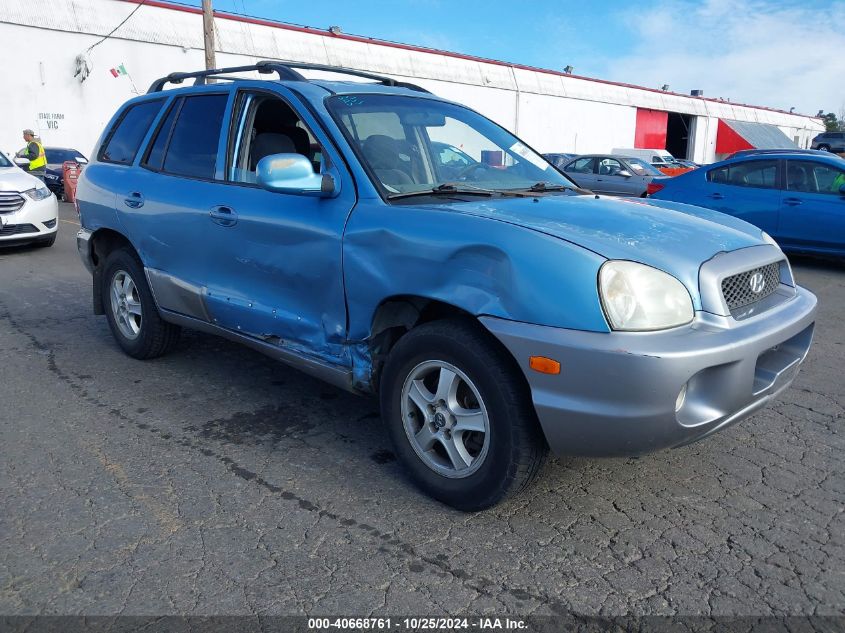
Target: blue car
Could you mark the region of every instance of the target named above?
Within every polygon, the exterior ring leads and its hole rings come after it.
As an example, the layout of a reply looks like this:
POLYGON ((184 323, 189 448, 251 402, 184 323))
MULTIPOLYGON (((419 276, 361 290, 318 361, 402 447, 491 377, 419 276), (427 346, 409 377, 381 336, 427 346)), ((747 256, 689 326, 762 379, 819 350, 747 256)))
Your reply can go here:
POLYGON ((254 66, 169 75, 120 108, 108 125, 79 183, 79 253, 91 274, 94 312, 105 316, 117 344, 134 359, 150 359, 175 349, 182 327, 232 339, 345 389, 379 398, 384 428, 412 479, 433 497, 466 511, 483 509, 524 488, 536 476, 549 449, 560 455, 634 455, 690 443, 735 423, 763 407, 792 382, 811 345, 816 309, 815 296, 796 285, 781 249, 757 227, 703 208, 578 194, 572 182, 520 139, 476 112, 394 79, 324 66, 262 62, 254 66), (369 82, 309 80, 299 71, 316 69, 364 76, 369 82), (277 75, 278 79, 237 79, 242 70, 277 75), (205 77, 221 73, 231 80, 206 85, 205 77), (164 91, 165 84, 191 80, 195 85, 164 91), (469 159, 460 161, 443 148, 458 148, 469 159))
POLYGON ((827 255, 845 256, 845 160, 832 155, 782 151, 738 156, 661 182, 661 187, 650 197, 705 207, 740 218, 761 228, 775 239, 784 250, 827 255))

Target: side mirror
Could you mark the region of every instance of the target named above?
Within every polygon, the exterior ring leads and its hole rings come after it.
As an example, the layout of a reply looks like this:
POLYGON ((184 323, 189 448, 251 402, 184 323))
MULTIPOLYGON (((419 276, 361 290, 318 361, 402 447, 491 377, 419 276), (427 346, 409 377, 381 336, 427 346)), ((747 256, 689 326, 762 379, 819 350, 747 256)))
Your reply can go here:
POLYGON ((14 163, 19 167, 23 168, 27 167, 30 163, 30 160, 26 158, 17 157, 15 158, 14 159, 14 163))
POLYGON ((285 153, 266 156, 259 161, 256 168, 257 183, 262 187, 270 191, 298 195, 308 195, 324 197, 331 197, 335 192, 336 187, 334 178, 328 174, 315 174, 311 163, 305 156, 295 153, 285 153))
POLYGON ((633 177, 629 170, 623 169, 618 171, 615 175, 627 178, 633 177))

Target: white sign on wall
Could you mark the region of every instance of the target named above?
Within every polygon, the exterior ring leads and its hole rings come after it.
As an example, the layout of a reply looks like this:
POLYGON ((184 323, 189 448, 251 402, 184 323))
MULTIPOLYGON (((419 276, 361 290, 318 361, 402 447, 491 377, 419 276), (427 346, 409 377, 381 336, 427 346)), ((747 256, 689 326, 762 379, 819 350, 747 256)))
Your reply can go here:
POLYGON ((64 113, 38 112, 38 126, 40 130, 45 128, 49 130, 58 130, 60 126, 60 123, 64 121, 65 117, 64 113))

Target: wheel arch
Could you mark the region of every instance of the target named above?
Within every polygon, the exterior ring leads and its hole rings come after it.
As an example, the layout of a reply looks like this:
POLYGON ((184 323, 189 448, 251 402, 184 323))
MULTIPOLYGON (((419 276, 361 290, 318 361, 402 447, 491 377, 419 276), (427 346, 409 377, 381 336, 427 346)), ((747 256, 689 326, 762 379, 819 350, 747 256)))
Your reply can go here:
MULTIPOLYGON (((374 310, 369 333, 363 346, 357 346, 358 361, 354 365, 365 370, 367 377, 362 381, 369 384, 368 391, 377 392, 380 383, 381 373, 388 356, 400 339, 414 328, 429 322, 450 319, 458 319, 470 324, 484 334, 492 346, 497 348, 513 361, 516 376, 524 381, 524 373, 520 371, 516 360, 507 348, 487 330, 476 315, 458 306, 441 300, 419 295, 403 294, 384 298, 374 310)), ((361 382, 361 375, 356 371, 356 382, 361 382)))
POLYGON ((102 283, 103 265, 110 253, 119 248, 127 247, 140 260, 138 253, 128 238, 121 233, 109 228, 100 228, 93 233, 89 243, 91 260, 94 266, 92 275, 93 291, 93 305, 94 313, 100 315, 105 314, 105 308, 102 295, 102 283))

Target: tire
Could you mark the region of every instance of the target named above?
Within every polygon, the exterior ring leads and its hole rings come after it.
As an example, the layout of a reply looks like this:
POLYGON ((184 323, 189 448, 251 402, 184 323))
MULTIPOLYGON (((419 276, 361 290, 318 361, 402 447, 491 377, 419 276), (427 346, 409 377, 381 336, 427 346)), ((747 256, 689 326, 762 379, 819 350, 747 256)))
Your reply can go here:
POLYGON ((102 278, 102 296, 106 316, 113 335, 124 352, 131 357, 142 360, 154 358, 165 354, 172 350, 179 341, 180 328, 161 319, 156 306, 140 262, 133 252, 124 247, 111 252, 105 260, 102 278))
POLYGON ((822 144, 818 146, 818 149, 821 151, 829 152, 831 151, 831 147, 830 146, 825 144, 822 144))
POLYGON ((57 231, 50 236, 50 237, 42 239, 36 242, 36 246, 40 247, 45 248, 53 246, 57 238, 57 231))
POLYGON ((429 495, 459 510, 474 511, 485 509, 526 488, 541 470, 548 450, 532 403, 528 386, 511 356, 492 336, 468 319, 450 319, 422 324, 401 338, 391 352, 383 369, 380 385, 380 401, 382 417, 399 459, 416 485, 429 495), (448 390, 438 388, 442 382, 453 386, 446 398, 452 406, 439 404, 448 390), (427 413, 412 398, 426 403, 427 413), (428 402, 436 403, 436 408, 428 408, 428 402), (461 426, 479 431, 459 430, 461 426))

